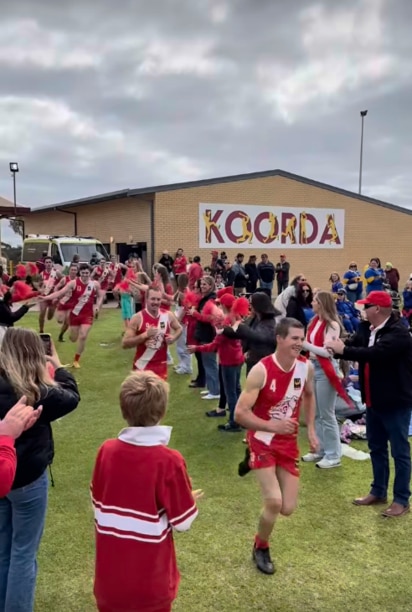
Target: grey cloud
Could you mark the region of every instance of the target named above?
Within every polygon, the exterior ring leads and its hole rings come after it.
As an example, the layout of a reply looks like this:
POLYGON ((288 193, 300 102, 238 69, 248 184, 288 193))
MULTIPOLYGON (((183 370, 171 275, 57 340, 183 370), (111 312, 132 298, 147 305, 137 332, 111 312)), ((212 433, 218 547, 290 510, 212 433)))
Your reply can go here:
POLYGON ((255 171, 278 167, 356 191, 359 158, 360 108, 369 108, 365 126, 364 193, 409 206, 412 192, 408 182, 411 126, 409 107, 412 81, 410 58, 412 49, 408 27, 412 10, 409 0, 378 0, 371 9, 371 0, 347 0, 338 4, 253 0, 157 0, 145 2, 102 0, 98 3, 73 1, 64 9, 60 3, 24 0, 7 5, 0 28, 0 127, 3 146, 0 155, 0 193, 10 197, 10 182, 6 167, 13 156, 22 166, 18 181, 20 201, 33 206, 124 188, 255 171), (1 41, 1 27, 18 27, 23 22, 30 32, 18 62, 9 62, 1 41), (369 22, 372 35, 367 38, 362 24, 369 22))

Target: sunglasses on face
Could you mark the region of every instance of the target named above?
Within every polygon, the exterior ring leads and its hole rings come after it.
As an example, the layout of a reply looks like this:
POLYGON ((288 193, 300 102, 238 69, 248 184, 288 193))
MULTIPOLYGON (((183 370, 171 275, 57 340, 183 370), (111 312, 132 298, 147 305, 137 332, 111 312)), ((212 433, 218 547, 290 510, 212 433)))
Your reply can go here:
POLYGON ((376 305, 372 304, 365 304, 364 307, 366 310, 372 307, 376 307, 376 305))
POLYGON ((310 293, 310 290, 308 289, 302 289, 302 292, 305 293, 310 293))
POLYGON ((349 268, 357 268, 357 266, 355 265, 350 265, 349 268))

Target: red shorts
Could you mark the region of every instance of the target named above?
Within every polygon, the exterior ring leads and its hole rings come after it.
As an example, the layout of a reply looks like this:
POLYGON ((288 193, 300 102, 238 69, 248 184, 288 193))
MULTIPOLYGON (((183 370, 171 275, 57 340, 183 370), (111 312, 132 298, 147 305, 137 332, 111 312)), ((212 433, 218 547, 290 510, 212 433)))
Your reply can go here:
POLYGON ((57 307, 57 311, 62 312, 66 311, 70 311, 72 307, 71 305, 66 303, 67 304, 61 304, 59 303, 57 307))
POLYGON ((293 475, 298 477, 300 475, 299 464, 299 450, 295 439, 293 438, 287 441, 282 440, 281 444, 272 441, 270 445, 268 445, 254 437, 255 432, 248 431, 247 436, 247 441, 250 452, 249 466, 252 470, 276 466, 281 467, 293 475))
POLYGON ((85 314, 74 315, 71 311, 69 318, 69 325, 72 327, 78 327, 83 325, 87 325, 91 326, 93 323, 93 315, 83 315, 85 314))
POLYGON ((133 364, 133 370, 135 371, 145 371, 145 372, 149 371, 155 374, 164 380, 167 380, 168 374, 167 363, 156 363, 147 365, 144 370, 138 370, 134 362, 133 364))

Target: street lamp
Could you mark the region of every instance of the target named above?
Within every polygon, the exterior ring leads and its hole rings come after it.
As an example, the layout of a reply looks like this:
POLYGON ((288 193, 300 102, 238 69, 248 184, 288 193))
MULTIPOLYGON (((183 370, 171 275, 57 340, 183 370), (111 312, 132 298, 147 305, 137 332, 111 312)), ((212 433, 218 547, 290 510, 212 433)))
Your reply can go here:
POLYGON ((368 110, 363 110, 365 111, 360 111, 361 121, 361 133, 360 154, 360 158, 359 179, 359 194, 361 194, 362 186, 362 178, 363 156, 363 149, 364 127, 364 120, 368 112, 368 110))
POLYGON ((16 191, 16 173, 20 171, 19 170, 18 163, 16 162, 10 162, 9 167, 13 177, 13 184, 14 204, 14 215, 16 218, 17 214, 16 191))

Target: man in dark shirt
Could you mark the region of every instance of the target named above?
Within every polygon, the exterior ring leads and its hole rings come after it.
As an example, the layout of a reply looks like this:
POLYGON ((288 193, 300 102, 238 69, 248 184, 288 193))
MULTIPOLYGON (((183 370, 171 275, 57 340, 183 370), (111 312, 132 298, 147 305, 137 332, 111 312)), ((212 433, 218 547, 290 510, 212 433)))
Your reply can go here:
POLYGON ((354 505, 365 506, 386 503, 389 475, 388 441, 390 445, 395 468, 395 476, 393 488, 393 503, 381 514, 386 517, 399 517, 409 512, 411 465, 410 447, 408 438, 412 409, 412 339, 407 328, 402 323, 398 314, 392 311, 392 300, 388 293, 381 291, 373 291, 364 299, 357 303, 364 304, 367 321, 361 323, 356 334, 344 344, 340 339, 326 342, 325 346, 341 359, 359 362, 359 379, 363 401, 366 405, 366 431, 371 457, 373 473, 373 481, 369 495, 354 500, 354 505))
POLYGON ((286 260, 285 254, 280 254, 280 262, 276 264, 277 285, 278 291, 278 295, 285 289, 286 289, 289 283, 289 278, 290 264, 286 260))
POLYGON ((261 257, 261 262, 257 265, 258 270, 258 274, 260 283, 260 288, 265 290, 265 292, 271 297, 275 275, 275 267, 272 262, 270 262, 267 254, 263 254, 261 257))
POLYGON ((173 263, 173 259, 169 254, 167 250, 164 250, 160 259, 159 258, 159 263, 164 266, 167 270, 169 274, 169 276, 172 271, 173 263))

